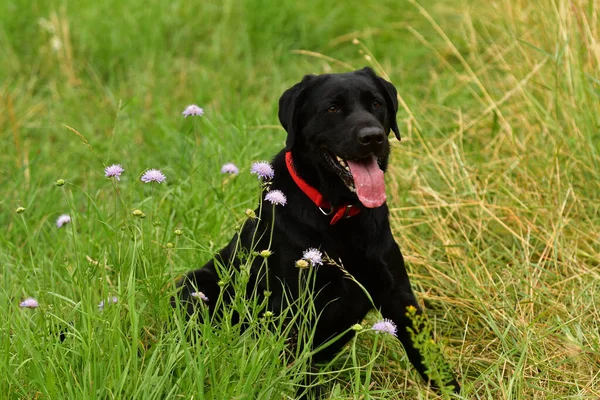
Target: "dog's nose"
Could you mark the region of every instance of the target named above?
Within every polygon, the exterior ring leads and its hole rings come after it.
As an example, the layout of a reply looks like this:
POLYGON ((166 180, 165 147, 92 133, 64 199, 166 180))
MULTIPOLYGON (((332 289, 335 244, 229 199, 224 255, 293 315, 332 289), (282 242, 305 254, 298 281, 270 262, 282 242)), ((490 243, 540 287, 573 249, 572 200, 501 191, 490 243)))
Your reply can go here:
POLYGON ((361 129, 358 133, 358 140, 360 144, 365 146, 376 145, 382 144, 385 139, 384 130, 378 127, 366 127, 361 129))

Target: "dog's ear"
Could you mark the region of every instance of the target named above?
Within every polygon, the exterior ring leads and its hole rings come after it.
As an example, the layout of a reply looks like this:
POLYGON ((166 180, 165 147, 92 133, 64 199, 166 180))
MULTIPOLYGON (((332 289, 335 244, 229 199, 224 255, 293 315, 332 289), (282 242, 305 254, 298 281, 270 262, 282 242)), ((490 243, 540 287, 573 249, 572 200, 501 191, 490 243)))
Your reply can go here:
POLYGON ((397 91, 394 85, 386 80, 376 75, 374 71, 369 67, 365 67, 362 71, 366 73, 372 77, 376 82, 378 87, 384 96, 387 104, 388 116, 390 120, 390 126, 396 137, 400 142, 401 138, 400 133, 396 120, 396 116, 398 109, 398 102, 397 91))
POLYGON ((279 107, 278 116, 281 124, 287 132, 286 149, 288 152, 293 147, 295 139, 295 135, 298 129, 297 123, 298 109, 301 105, 308 83, 316 76, 312 75, 306 75, 301 81, 285 91, 279 101, 279 107))
POLYGON ((396 120, 396 116, 398 109, 398 104, 397 91, 394 85, 381 77, 377 77, 379 84, 383 87, 386 98, 386 102, 393 107, 387 107, 388 113, 390 120, 391 128, 395 135, 400 142, 401 138, 399 128, 396 120))

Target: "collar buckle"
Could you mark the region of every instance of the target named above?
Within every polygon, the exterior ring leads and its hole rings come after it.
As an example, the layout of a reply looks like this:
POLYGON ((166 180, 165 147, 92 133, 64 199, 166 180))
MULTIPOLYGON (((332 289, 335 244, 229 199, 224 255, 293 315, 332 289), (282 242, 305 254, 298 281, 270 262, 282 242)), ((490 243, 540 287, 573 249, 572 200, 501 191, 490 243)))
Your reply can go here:
POLYGON ((349 215, 351 208, 356 207, 350 204, 349 204, 345 206, 344 214, 343 214, 342 218, 346 219, 351 217, 351 215, 349 215))
POLYGON ((318 208, 322 213, 322 214, 326 216, 330 216, 333 212, 333 208, 330 208, 329 211, 325 211, 322 207, 318 207, 318 208))

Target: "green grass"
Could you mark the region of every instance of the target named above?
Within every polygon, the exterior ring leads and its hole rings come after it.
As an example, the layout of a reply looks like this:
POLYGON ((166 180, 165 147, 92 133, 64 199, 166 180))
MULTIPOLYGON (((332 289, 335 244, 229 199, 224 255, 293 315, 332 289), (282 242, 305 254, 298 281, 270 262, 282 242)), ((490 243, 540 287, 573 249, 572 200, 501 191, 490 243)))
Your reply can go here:
MULTIPOLYGON (((341 72, 370 65, 396 83, 402 100, 398 118, 404 140, 395 144, 387 184, 392 228, 408 262, 411 279, 446 356, 460 377, 464 399, 596 398, 600 397, 600 313, 598 306, 600 251, 600 2, 559 0, 478 2, 393 0, 332 3, 319 0, 271 2, 256 0, 152 3, 145 1, 14 1, 0 3, 0 196, 0 391, 2 398, 128 398, 265 399, 292 398, 306 371, 306 353, 290 365, 281 356, 285 344, 277 318, 265 319, 258 304, 246 308, 250 328, 244 332, 225 321, 215 325, 199 320, 187 324, 168 306, 177 276, 206 262, 231 236, 258 199, 259 183, 248 172, 251 161, 270 158, 285 142, 285 132, 277 124, 278 95, 308 73, 341 72), (162 168, 168 183, 151 187, 138 179, 146 168, 162 168), (103 176, 104 165, 120 162, 126 171, 116 186, 103 176), (204 117, 182 119, 181 112, 191 102, 206 108, 204 117), (224 162, 236 162, 242 172, 234 178, 218 173, 224 162), (73 223, 57 230, 54 221, 63 212, 72 215, 73 223), (30 295, 40 301, 36 310, 19 308, 19 302, 30 295), (98 311, 98 302, 114 295, 120 300, 98 311), (145 220, 131 215, 135 208, 145 212, 145 220), (67 339, 61 343, 56 333, 62 331, 67 339), (196 325, 202 336, 193 340, 196 325)), ((409 364, 400 345, 365 329, 319 377, 331 383, 333 399, 435 398, 409 364)))

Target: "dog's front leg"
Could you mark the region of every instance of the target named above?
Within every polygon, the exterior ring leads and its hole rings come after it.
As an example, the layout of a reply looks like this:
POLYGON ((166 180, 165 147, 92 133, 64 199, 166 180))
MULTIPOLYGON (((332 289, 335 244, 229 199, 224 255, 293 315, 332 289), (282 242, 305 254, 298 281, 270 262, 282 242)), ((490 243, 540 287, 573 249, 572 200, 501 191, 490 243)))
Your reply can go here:
MULTIPOLYGON (((420 336, 419 343, 425 343, 433 339, 431 332, 427 333, 423 332, 424 324, 422 317, 423 313, 412 290, 402 255, 395 242, 386 257, 386 262, 393 279, 391 290, 375 300, 384 317, 393 321, 397 327, 397 336, 403 345, 409 359, 421 376, 433 386, 437 388, 441 386, 448 387, 453 386, 455 394, 460 391, 460 387, 444 360, 438 357, 436 361, 444 364, 442 368, 448 371, 449 376, 444 376, 441 382, 430 374, 431 365, 425 365, 424 360, 423 348, 428 346, 420 346, 421 350, 415 345, 415 338, 420 336), (430 337, 423 338, 424 333, 430 337)), ((433 349, 429 345, 429 351, 440 351, 437 347, 433 349)))
MULTIPOLYGON (((210 260, 206 265, 199 269, 192 271, 185 276, 179 284, 178 294, 180 303, 186 311, 187 318, 191 317, 200 307, 208 307, 210 315, 213 313, 215 304, 218 299, 220 291, 218 284, 219 278, 215 270, 214 261, 210 260)), ((176 308, 177 302, 174 296, 171 300, 171 305, 176 308)))
MULTIPOLYGON (((234 256, 234 251, 238 242, 238 235, 235 235, 228 245, 219 251, 212 260, 210 260, 201 268, 191 271, 182 278, 178 284, 178 293, 179 301, 186 311, 188 318, 196 312, 201 307, 208 307, 209 313, 212 316, 221 291, 218 283, 220 279, 217 270, 217 265, 238 268, 240 262, 234 256)), ((229 302, 230 293, 225 291, 223 301, 229 302)), ((177 302, 174 296, 171 300, 172 307, 176 307, 177 302)))

